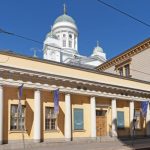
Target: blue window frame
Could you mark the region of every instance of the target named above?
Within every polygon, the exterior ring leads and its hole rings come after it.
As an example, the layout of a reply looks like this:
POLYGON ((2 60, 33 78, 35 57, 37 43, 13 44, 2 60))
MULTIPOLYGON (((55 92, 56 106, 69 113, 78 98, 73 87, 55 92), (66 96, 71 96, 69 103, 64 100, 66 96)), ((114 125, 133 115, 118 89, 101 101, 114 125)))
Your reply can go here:
POLYGON ((117 128, 121 128, 120 129, 124 128, 124 112, 122 111, 117 111, 117 128))
POLYGON ((84 124, 83 113, 83 109, 81 109, 75 108, 74 111, 74 130, 83 130, 84 128, 84 124))

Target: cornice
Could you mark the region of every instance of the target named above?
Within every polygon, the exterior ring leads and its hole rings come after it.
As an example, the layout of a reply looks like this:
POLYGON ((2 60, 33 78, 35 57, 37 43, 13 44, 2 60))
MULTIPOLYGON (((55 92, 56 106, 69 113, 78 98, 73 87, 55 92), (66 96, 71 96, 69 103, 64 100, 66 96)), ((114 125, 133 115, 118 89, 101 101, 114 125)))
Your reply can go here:
MULTIPOLYGON (((91 81, 80 79, 73 78, 69 77, 59 76, 58 75, 42 73, 28 70, 25 70, 14 68, 3 66, 5 67, 0 66, 0 72, 2 72, 1 74, 2 76, 5 71, 9 73, 9 77, 17 75, 15 76, 18 76, 20 80, 21 79, 21 75, 22 77, 24 76, 30 80, 26 83, 31 84, 32 82, 32 78, 33 78, 37 79, 36 83, 37 87, 39 85, 40 87, 41 83, 39 82, 44 81, 42 82, 44 86, 49 86, 48 84, 48 80, 50 80, 50 79, 54 81, 61 81, 63 86, 63 82, 69 82, 77 85, 82 84, 80 85, 81 87, 79 88, 76 86, 75 90, 76 89, 82 91, 87 91, 89 90, 83 87, 89 86, 93 86, 105 89, 109 89, 117 91, 117 90, 122 91, 124 91, 124 93, 129 92, 140 94, 140 93, 143 94, 149 95, 150 93, 150 91, 146 91, 144 90, 131 88, 125 87, 103 83, 91 81)), ((19 82, 21 85, 23 82, 24 81, 19 80, 15 82, 19 82)), ((8 79, 7 81, 12 81, 12 79, 8 79)), ((52 85, 52 86, 54 89, 56 85, 52 85)), ((69 89, 70 89, 70 87, 66 88, 69 89)), ((60 87, 61 89, 61 86, 60 87)))
POLYGON ((40 91, 52 91, 56 89, 59 89, 60 92, 63 93, 82 95, 91 96, 91 95, 95 97, 104 97, 112 99, 120 100, 137 101, 141 101, 146 100, 150 101, 150 98, 146 98, 135 96, 129 96, 113 93, 115 94, 111 93, 103 92, 99 91, 87 90, 82 90, 84 89, 81 90, 74 88, 59 86, 53 85, 49 85, 37 83, 27 82, 19 81, 15 81, 12 79, 6 79, 0 78, 0 84, 2 84, 7 87, 17 87, 23 82, 24 84, 24 88, 37 90, 38 89, 40 89, 40 91))
POLYGON ((150 38, 147 39, 133 47, 129 49, 117 56, 107 61, 101 65, 95 68, 98 69, 96 70, 103 71, 115 65, 117 65, 124 62, 125 61, 129 59, 135 55, 136 55, 141 52, 150 47, 150 38))

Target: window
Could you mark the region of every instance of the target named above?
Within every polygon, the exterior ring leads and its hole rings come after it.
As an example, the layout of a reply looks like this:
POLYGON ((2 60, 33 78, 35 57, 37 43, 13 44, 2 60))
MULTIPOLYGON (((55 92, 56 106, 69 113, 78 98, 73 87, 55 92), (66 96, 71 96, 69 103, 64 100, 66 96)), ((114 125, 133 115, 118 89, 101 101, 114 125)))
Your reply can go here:
POLYGON ((135 116, 136 120, 135 125, 135 129, 141 129, 141 114, 140 110, 136 109, 138 110, 135 110, 135 116))
POLYGON ((65 33, 64 35, 63 33, 63 37, 66 37, 65 33))
POLYGON ((119 71, 120 76, 123 76, 123 67, 122 67, 118 69, 119 71))
POLYGON ((124 112, 122 111, 117 111, 117 128, 121 128, 120 129, 124 128, 124 112))
POLYGON ((72 39, 72 35, 70 34, 69 33, 69 38, 72 39))
POLYGON ((84 128, 83 114, 83 109, 79 109, 75 108, 74 111, 74 130, 83 130, 84 128))
POLYGON ((10 130, 24 130, 25 128, 25 106, 22 106, 22 112, 20 116, 18 113, 18 105, 11 105, 11 112, 10 116, 11 114, 10 120, 11 118, 10 123, 10 130))
POLYGON ((72 46, 72 42, 73 41, 69 40, 69 45, 70 49, 72 46))
POLYGON ((107 111, 105 110, 96 110, 96 116, 105 116, 107 111))
POLYGON ((63 47, 66 47, 66 40, 63 40, 63 47))
POLYGON ((124 66, 125 68, 125 76, 128 77, 130 76, 130 68, 129 64, 128 64, 124 66))
POLYGON ((56 115, 54 113, 54 108, 52 107, 46 107, 45 110, 45 130, 57 130, 57 122, 56 115))

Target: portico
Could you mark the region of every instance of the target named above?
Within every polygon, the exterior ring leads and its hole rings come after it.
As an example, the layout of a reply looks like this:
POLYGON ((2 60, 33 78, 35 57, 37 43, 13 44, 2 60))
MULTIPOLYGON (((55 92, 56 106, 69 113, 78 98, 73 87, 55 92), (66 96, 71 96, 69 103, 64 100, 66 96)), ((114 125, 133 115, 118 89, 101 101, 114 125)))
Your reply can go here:
MULTIPOLYGON (((136 113, 138 117, 140 108, 140 101, 144 100, 149 101, 150 99, 150 85, 146 83, 117 77, 112 75, 95 72, 92 70, 88 70, 70 66, 62 65, 56 63, 44 61, 34 60, 18 56, 9 56, 9 60, 5 65, 6 66, 0 65, 0 117, 0 138, 1 144, 3 143, 16 142, 22 139, 22 132, 23 132, 25 140, 30 141, 39 142, 49 140, 57 141, 62 140, 69 141, 79 139, 94 139, 98 136, 104 135, 116 138, 122 136, 132 136, 132 127, 134 108, 137 110, 136 113), (17 117, 18 95, 17 97, 18 87, 23 83, 23 94, 21 102, 23 109, 23 115, 22 113, 23 122, 22 127, 25 129, 20 131, 20 124, 18 124, 19 120, 16 121, 17 117), (60 93, 59 106, 59 115, 57 116, 53 115, 53 109, 54 105, 53 98, 53 91, 58 88, 60 93), (103 119, 104 124, 100 124, 103 119), (102 128, 105 123, 105 129, 102 128), (102 120, 100 122, 96 119, 102 120), (19 65, 16 68, 15 65, 19 65), (97 131, 99 127, 100 131, 97 131)), ((138 130, 136 135, 149 135, 149 116, 147 114, 146 123, 144 121, 137 126, 138 130)), ((8 56, 3 55, 2 58, 6 59, 8 56)), ((149 115, 149 106, 148 108, 148 113, 149 115)))

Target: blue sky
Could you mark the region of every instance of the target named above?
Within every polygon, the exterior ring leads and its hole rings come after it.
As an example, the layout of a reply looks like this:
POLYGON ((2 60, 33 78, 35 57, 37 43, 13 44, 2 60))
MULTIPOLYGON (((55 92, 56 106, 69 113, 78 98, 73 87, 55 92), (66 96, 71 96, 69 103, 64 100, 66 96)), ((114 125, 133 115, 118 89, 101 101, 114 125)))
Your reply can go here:
MULTIPOLYGON (((107 54, 107 58, 109 59, 117 55, 147 38, 150 37, 150 28, 147 27, 117 12, 97 2, 97 0, 0 0, 0 27, 8 31, 28 37, 43 42, 47 33, 50 31, 51 26, 57 17, 63 13, 63 3, 65 2, 67 5, 67 9, 68 15, 72 16, 75 20, 79 30, 79 52, 80 54, 88 56, 92 53, 93 49, 96 45, 96 41, 99 40, 101 46, 107 54)), ((150 15, 149 11, 150 1, 148 0, 102 0, 108 3, 150 24, 150 15)), ((32 49, 35 48, 42 50, 42 45, 29 41, 24 40, 16 37, 10 36, 0 33, 0 49, 7 49, 26 55, 33 55, 32 49)), ((37 56, 42 57, 42 52, 39 51, 37 56)))

